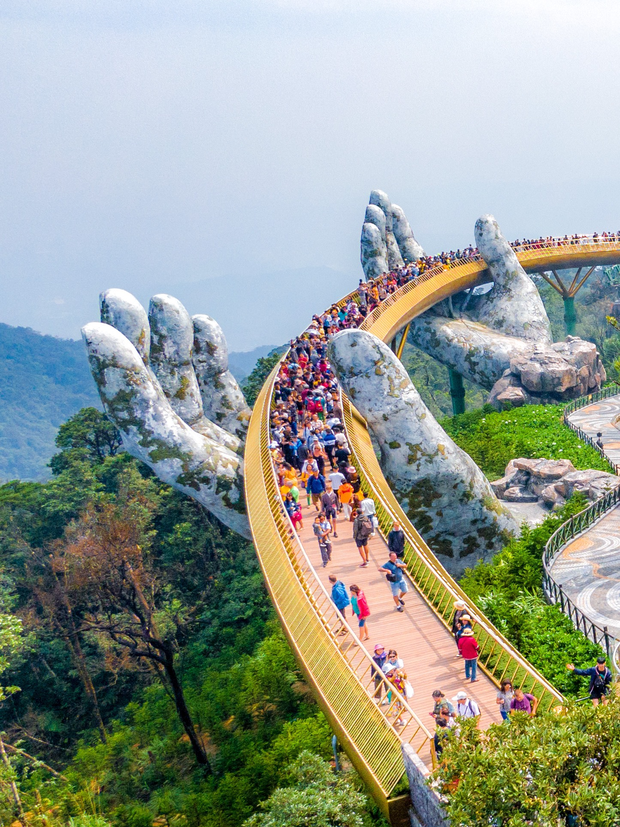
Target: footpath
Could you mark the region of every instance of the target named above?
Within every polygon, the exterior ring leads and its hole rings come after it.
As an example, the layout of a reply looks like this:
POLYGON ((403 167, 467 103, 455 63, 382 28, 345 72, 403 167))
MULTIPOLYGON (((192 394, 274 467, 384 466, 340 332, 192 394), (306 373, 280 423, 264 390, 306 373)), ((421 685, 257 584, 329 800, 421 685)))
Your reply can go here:
MULTIPOLYGON (((552 576, 574 603, 593 621, 602 627, 607 626, 611 635, 620 640, 620 505, 603 517, 580 536, 568 543, 556 559, 551 569, 552 576)), ((597 433, 601 433, 605 452, 612 462, 620 464, 620 431, 612 425, 612 420, 620 414, 620 394, 582 408, 569 415, 570 421, 590 436, 596 438, 597 433)))

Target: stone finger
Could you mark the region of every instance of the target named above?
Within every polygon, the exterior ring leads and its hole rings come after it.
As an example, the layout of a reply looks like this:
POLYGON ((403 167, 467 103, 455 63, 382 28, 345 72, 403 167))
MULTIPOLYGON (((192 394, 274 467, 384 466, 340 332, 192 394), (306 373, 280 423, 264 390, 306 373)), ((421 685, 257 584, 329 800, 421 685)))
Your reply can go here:
POLYGON ((424 251, 421 245, 417 241, 412 230, 405 214, 401 207, 392 203, 393 232, 404 262, 408 264, 416 261, 424 256, 424 251))
POLYGON ((519 337, 543 344, 550 344, 552 340, 550 323, 541 298, 535 285, 525 272, 510 245, 503 236, 496 220, 492 215, 484 215, 476 221, 475 230, 476 243, 480 253, 488 267, 495 286, 480 303, 478 318, 483 319, 486 325, 506 335, 519 337))
POLYGON ((150 333, 147 313, 138 300, 130 293, 122 289, 112 288, 101 293, 99 298, 100 306, 100 318, 102 323, 108 324, 120 331, 134 346, 137 350, 145 364, 149 363, 150 333))
POLYGON ((224 334, 219 324, 209 316, 202 314, 192 317, 194 334, 193 355, 193 365, 202 397, 204 413, 207 418, 216 423, 224 429, 242 439, 245 437, 251 412, 236 380, 228 368, 228 348, 224 334))
POLYGON ((186 422, 191 425, 200 422, 203 417, 202 401, 192 362, 193 342, 193 327, 191 319, 184 306, 174 297, 164 294, 152 296, 149 307, 149 318, 151 334, 150 363, 159 382, 174 411, 186 422))

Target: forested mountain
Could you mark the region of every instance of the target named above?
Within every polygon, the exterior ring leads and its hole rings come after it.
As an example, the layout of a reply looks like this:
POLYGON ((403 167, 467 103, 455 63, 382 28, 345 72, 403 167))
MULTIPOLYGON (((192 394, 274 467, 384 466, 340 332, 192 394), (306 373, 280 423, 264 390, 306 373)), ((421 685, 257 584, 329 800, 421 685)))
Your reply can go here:
POLYGON ((49 476, 48 462, 54 451, 54 441, 59 425, 83 406, 99 406, 98 395, 91 377, 84 348, 81 341, 66 340, 40 334, 31 329, 0 324, 0 481, 15 479, 42 479, 49 476))

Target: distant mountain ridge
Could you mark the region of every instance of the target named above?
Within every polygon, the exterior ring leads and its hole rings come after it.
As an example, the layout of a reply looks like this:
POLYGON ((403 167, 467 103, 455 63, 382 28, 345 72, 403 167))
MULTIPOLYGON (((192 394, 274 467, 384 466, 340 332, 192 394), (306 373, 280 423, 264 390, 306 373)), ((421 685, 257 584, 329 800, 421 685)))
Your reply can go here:
MULTIPOLYGON (((80 340, 63 339, 41 334, 29 328, 15 327, 0 323, 0 483, 13 479, 44 480, 50 476, 47 464, 56 450, 54 442, 58 427, 81 408, 88 406, 101 407, 96 389, 91 376, 84 346, 80 340)), ((229 353, 230 369, 239 381, 249 375, 259 357, 267 355, 274 346, 262 346, 252 351, 229 353)))

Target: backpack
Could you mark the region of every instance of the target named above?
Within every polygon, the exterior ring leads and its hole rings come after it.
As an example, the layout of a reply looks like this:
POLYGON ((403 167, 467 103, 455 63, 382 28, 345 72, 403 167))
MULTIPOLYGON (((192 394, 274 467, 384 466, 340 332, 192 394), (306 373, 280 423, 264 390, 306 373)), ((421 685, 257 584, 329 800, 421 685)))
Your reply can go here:
POLYGON ((372 534, 373 528, 372 524, 368 517, 364 517, 360 522, 358 531, 359 537, 363 539, 367 539, 372 534))
POLYGON ((609 669, 606 669, 604 673, 596 672, 593 682, 592 687, 592 691, 597 692, 603 692, 606 687, 606 681, 608 674, 609 669))

